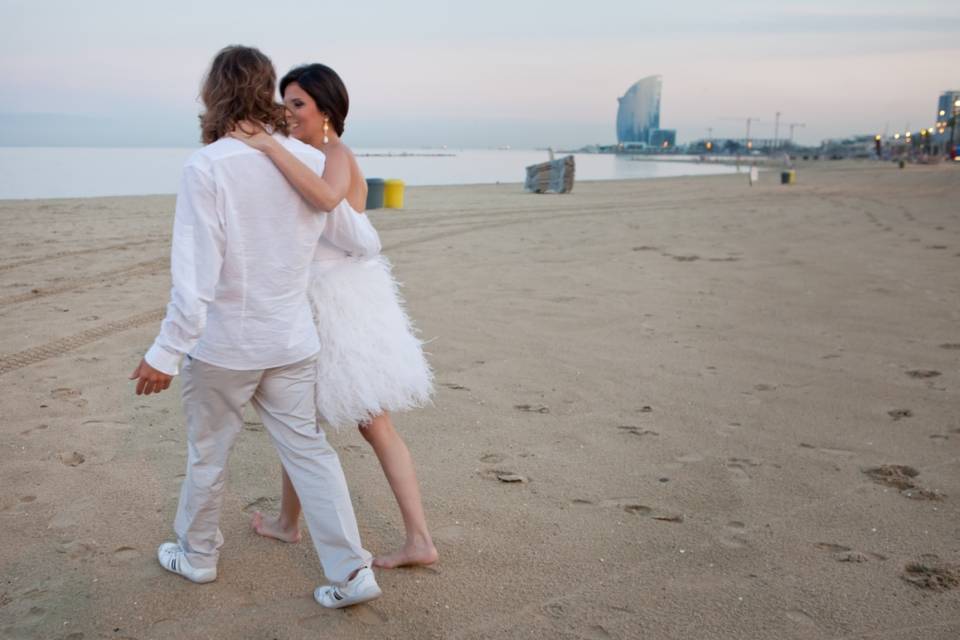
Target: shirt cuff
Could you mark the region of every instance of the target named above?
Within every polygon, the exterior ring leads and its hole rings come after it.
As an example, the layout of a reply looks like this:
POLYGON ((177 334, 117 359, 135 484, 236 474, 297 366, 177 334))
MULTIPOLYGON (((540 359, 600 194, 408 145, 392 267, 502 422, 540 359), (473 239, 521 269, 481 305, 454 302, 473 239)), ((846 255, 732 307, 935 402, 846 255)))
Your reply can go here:
POLYGON ((173 353, 154 343, 145 355, 144 359, 151 367, 168 375, 174 376, 179 374, 179 366, 182 356, 181 354, 173 353))

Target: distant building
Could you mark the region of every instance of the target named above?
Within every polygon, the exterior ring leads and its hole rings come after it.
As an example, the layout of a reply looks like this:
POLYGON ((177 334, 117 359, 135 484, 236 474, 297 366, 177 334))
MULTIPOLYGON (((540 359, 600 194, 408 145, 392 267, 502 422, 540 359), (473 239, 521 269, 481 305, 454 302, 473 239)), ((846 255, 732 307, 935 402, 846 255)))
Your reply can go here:
POLYGON ((956 131, 960 126, 960 122, 954 121, 960 114, 960 109, 955 105, 960 98, 960 90, 949 90, 943 92, 938 99, 938 104, 936 122, 936 127, 930 130, 930 134, 933 145, 931 151, 935 154, 947 152, 954 142, 957 135, 956 131))
POLYGON ((616 127, 618 143, 627 146, 675 147, 676 134, 674 130, 660 130, 660 106, 662 83, 662 76, 654 75, 643 78, 632 85, 622 97, 618 98, 619 104, 616 127))
POLYGON ((669 129, 655 129, 650 132, 649 143, 650 147, 663 148, 671 148, 676 146, 676 131, 669 129))
POLYGON ((619 98, 619 106, 617 116, 617 138, 619 143, 630 143, 637 142, 648 143, 650 131, 659 128, 662 76, 656 75, 641 79, 631 86, 623 96, 619 98))
POLYGON ((943 128, 949 125, 950 120, 953 116, 956 101, 960 99, 960 90, 950 90, 942 93, 938 100, 937 121, 937 128, 943 128))

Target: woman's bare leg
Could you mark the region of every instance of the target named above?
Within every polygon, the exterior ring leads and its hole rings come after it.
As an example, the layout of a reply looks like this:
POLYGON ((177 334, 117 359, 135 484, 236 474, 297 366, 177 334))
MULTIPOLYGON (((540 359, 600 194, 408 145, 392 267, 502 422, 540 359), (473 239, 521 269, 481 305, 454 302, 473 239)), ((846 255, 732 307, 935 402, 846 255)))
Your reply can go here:
POLYGON ((277 539, 286 542, 294 543, 300 541, 301 535, 299 528, 299 520, 301 512, 301 505, 297 494, 286 472, 282 468, 282 485, 281 508, 279 516, 273 517, 266 517, 259 511, 254 513, 251 524, 255 531, 260 535, 277 539))
POLYGON ((420 492, 412 458, 404 442, 395 429, 389 414, 385 412, 375 418, 367 425, 360 427, 361 433, 374 449, 400 508, 406 534, 406 541, 402 548, 392 553, 374 558, 374 565, 385 568, 392 568, 410 565, 428 565, 436 562, 438 555, 428 530, 420 492))

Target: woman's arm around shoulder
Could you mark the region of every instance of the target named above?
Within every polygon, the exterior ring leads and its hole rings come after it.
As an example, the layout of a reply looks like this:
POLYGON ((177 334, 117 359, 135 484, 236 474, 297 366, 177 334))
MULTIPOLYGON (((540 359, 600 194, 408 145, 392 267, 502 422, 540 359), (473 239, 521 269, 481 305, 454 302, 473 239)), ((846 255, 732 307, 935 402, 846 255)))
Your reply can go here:
POLYGON ((242 123, 229 135, 264 153, 275 165, 288 181, 309 204, 322 211, 330 211, 340 203, 346 195, 350 184, 350 157, 347 150, 338 143, 322 150, 326 157, 323 175, 319 176, 274 137, 260 130, 251 135, 242 123))

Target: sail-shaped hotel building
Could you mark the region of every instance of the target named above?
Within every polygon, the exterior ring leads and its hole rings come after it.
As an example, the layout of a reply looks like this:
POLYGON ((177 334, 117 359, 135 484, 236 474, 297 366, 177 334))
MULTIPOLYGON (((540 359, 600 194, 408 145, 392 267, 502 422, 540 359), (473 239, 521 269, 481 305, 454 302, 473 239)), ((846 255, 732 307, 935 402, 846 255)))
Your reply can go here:
POLYGON ((660 106, 662 83, 662 75, 651 75, 634 83, 619 100, 619 106, 617 116, 617 138, 619 143, 625 145, 665 147, 675 145, 675 130, 660 130, 660 106))

